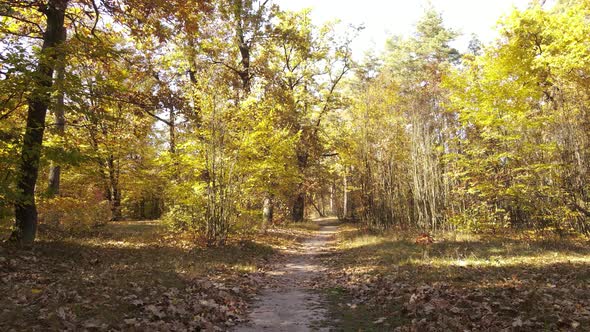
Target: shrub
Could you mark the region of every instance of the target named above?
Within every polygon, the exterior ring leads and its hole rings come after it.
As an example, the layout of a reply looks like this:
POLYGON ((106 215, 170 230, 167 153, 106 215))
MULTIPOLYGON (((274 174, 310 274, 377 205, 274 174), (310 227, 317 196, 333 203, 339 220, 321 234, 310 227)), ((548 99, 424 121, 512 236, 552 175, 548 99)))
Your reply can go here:
POLYGON ((82 198, 66 197, 56 197, 41 200, 39 203, 39 220, 40 224, 44 224, 66 230, 75 232, 89 229, 96 226, 103 225, 109 221, 111 217, 111 212, 109 202, 105 200, 98 200, 86 197, 82 198))
POLYGON ((183 204, 178 204, 170 207, 166 213, 162 216, 162 220, 168 229, 175 232, 194 231, 198 229, 198 216, 199 214, 196 208, 183 204))

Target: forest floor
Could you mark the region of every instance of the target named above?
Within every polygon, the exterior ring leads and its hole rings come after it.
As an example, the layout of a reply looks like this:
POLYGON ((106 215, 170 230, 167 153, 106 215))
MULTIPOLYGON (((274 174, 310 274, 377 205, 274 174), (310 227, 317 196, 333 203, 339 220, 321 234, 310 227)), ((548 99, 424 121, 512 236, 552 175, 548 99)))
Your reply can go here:
POLYGON ((491 237, 467 235, 437 236, 433 244, 426 247, 415 244, 416 233, 374 233, 351 224, 340 225, 334 250, 323 258, 329 272, 322 280, 321 288, 328 297, 329 318, 335 325, 334 330, 361 331, 590 331, 590 245, 587 240, 561 238, 548 234, 543 237, 535 237, 532 233, 506 234, 491 237))
MULTIPOLYGON (((51 236, 41 233, 32 250, 18 250, 0 245, 0 331, 45 331, 49 330, 90 331, 139 331, 226 330, 242 321, 246 315, 250 303, 264 281, 269 262, 279 257, 282 250, 295 247, 305 238, 309 237, 317 226, 306 224, 276 228, 265 234, 231 240, 225 247, 208 248, 192 239, 168 233, 159 222, 151 221, 113 222, 101 228, 71 236, 51 236)), ((0 234, 4 239, 8 234, 0 234)))
POLYGON ((467 235, 437 236, 434 244, 424 247, 414 243, 415 233, 392 232, 374 233, 352 224, 335 224, 333 220, 272 228, 268 233, 231 240, 224 248, 208 248, 191 239, 167 233, 159 222, 116 222, 97 230, 70 237, 49 237, 42 235, 32 250, 24 251, 0 246, 0 331, 44 331, 48 330, 93 331, 180 331, 184 330, 289 331, 590 331, 590 245, 582 240, 532 236, 528 233, 488 237, 467 235))

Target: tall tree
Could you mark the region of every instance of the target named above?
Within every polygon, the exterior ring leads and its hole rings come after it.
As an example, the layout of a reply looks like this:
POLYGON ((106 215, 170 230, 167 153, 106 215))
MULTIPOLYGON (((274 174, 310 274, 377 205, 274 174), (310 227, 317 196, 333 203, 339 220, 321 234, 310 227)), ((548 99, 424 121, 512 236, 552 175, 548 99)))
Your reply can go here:
POLYGON ((445 158, 453 126, 453 115, 443 107, 449 92, 442 85, 442 79, 459 57, 458 52, 448 45, 455 36, 454 32, 444 27, 441 15, 429 8, 417 25, 415 34, 410 38, 393 37, 388 42, 383 65, 379 68, 370 62, 360 69, 352 88, 354 92, 353 102, 350 106, 351 124, 350 151, 343 153, 357 170, 354 185, 359 188, 356 195, 361 219, 375 227, 386 228, 395 224, 399 226, 414 226, 434 230, 445 224, 445 214, 449 184, 446 177, 445 158))
MULTIPOLYGON (((56 60, 55 76, 54 83, 56 86, 56 95, 53 103, 54 131, 57 136, 63 139, 65 131, 65 105, 64 101, 65 95, 65 85, 66 55, 64 51, 61 51, 56 60)), ((47 191, 49 196, 51 197, 59 194, 60 188, 61 172, 62 168, 59 164, 52 161, 49 172, 48 185, 47 191)), ((67 31, 64 27, 63 32, 62 40, 66 41, 67 35, 67 31)))
POLYGON ((21 152, 19 171, 17 175, 17 187, 20 195, 15 204, 15 229, 11 236, 11 240, 24 245, 30 244, 35 240, 37 225, 37 211, 35 203, 35 187, 37 179, 47 111, 51 101, 50 93, 53 82, 53 75, 60 50, 60 44, 65 41, 64 21, 68 0, 49 0, 46 5, 40 5, 38 9, 45 17, 45 30, 42 37, 43 41, 33 82, 33 89, 28 101, 28 108, 26 125, 21 152))
POLYGON ((335 34, 336 24, 327 24, 319 28, 312 24, 309 10, 296 13, 290 12, 281 13, 274 34, 276 40, 274 66, 281 69, 280 75, 276 75, 273 88, 282 101, 284 110, 281 119, 282 125, 291 130, 293 135, 298 137, 299 142, 295 149, 298 167, 301 179, 293 192, 291 215, 292 221, 300 221, 304 220, 305 206, 311 180, 310 166, 319 163, 324 148, 321 138, 326 118, 336 109, 342 106, 342 98, 338 88, 353 65, 351 54, 350 44, 355 35, 356 28, 351 28, 344 38, 335 34))

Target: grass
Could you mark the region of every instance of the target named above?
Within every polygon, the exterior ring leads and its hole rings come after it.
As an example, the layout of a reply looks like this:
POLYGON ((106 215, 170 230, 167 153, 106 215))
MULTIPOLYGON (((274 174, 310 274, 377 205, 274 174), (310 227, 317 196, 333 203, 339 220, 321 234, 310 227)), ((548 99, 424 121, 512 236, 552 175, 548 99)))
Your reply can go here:
POLYGON ((488 329, 517 328, 524 330, 575 328, 590 323, 590 312, 579 308, 590 308, 590 247, 580 239, 529 238, 525 240, 514 234, 494 237, 479 237, 467 234, 439 236, 434 244, 426 247, 415 244, 413 240, 417 234, 392 232, 384 234, 373 233, 350 224, 343 224, 338 236, 336 254, 326 260, 335 272, 331 279, 338 281, 326 289, 333 319, 340 322, 339 329, 354 331, 370 331, 389 330, 395 327, 426 330, 433 326, 435 330, 488 329), (460 306, 468 304, 483 315, 466 316, 469 310, 460 306))

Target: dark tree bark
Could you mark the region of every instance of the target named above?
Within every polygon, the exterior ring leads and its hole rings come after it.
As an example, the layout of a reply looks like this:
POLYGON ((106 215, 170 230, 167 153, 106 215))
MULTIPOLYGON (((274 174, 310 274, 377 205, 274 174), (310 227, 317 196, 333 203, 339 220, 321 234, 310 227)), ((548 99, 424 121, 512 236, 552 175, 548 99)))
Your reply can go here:
POLYGON ((305 200, 305 193, 303 192, 299 192, 301 193, 298 193, 295 199, 292 210, 292 221, 297 222, 301 222, 304 220, 305 200))
POLYGON ((33 80, 33 90, 28 100, 28 109, 26 125, 17 177, 17 189, 20 195, 15 204, 15 229, 11 235, 10 240, 21 245, 31 245, 35 239, 37 227, 37 212, 35 202, 35 187, 38 176, 40 158, 47 111, 50 103, 50 90, 53 84, 52 80, 57 54, 55 47, 64 41, 64 18, 68 0, 49 0, 47 6, 42 9, 46 17, 47 26, 43 36, 43 43, 39 60, 33 80))
POLYGON ((249 32, 245 30, 252 29, 250 33, 255 34, 257 33, 256 29, 258 29, 261 21, 258 21, 258 24, 254 24, 251 20, 262 20, 262 9, 266 6, 266 2, 261 5, 258 13, 252 14, 252 3, 245 2, 242 0, 236 0, 234 3, 234 13, 236 22, 235 29, 237 40, 237 44, 240 54, 240 68, 236 70, 242 84, 242 88, 245 97, 250 92, 251 88, 252 73, 251 72, 251 61, 252 39, 247 40, 246 35, 249 32))
POLYGON ((179 181, 180 175, 180 171, 179 167, 180 167, 178 159, 176 152, 176 109, 172 102, 171 102, 169 106, 169 117, 168 121, 169 131, 169 152, 171 156, 173 163, 173 172, 172 179, 175 181, 179 181))
POLYGON ((250 47, 244 40, 243 31, 240 29, 238 29, 241 34, 239 36, 239 48, 241 56, 242 69, 238 72, 242 82, 242 89, 244 90, 244 94, 247 95, 250 91, 250 85, 251 87, 250 81, 251 77, 250 76, 250 47))
POLYGON ((169 138, 170 142, 169 151, 171 155, 175 155, 176 153, 176 120, 175 109, 172 105, 169 109, 169 138))
MULTIPOLYGON (((305 206, 305 198, 307 194, 305 188, 305 184, 301 182, 298 186, 295 199, 293 204, 292 213, 292 222, 301 222, 304 220, 305 206)), ((298 162, 298 167, 303 174, 307 168, 309 155, 305 147, 301 146, 298 150, 297 156, 298 162)))

